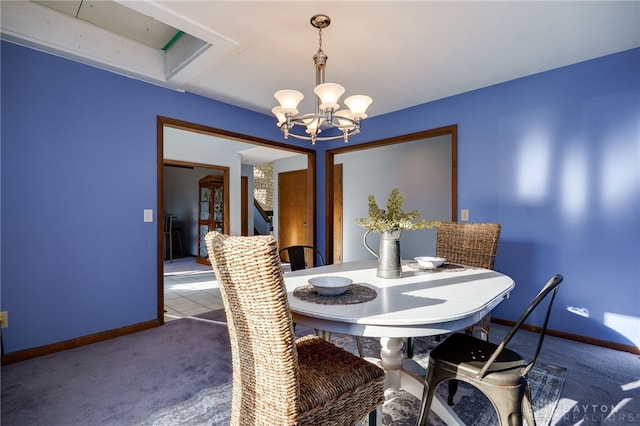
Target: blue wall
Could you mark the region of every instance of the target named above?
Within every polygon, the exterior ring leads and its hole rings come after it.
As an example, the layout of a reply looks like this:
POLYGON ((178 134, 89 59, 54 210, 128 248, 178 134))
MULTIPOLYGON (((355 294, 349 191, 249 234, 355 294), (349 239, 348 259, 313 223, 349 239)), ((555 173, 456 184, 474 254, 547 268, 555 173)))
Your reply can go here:
POLYGON ((143 210, 157 207, 157 159, 156 118, 161 115, 266 138, 278 139, 280 135, 271 118, 200 97, 168 90, 4 42, 2 46, 1 211, 2 230, 1 309, 9 312, 9 327, 2 332, 6 352, 22 350, 151 320, 157 319, 157 223, 143 223, 143 210))
MULTIPOLYGON (((142 222, 144 208, 156 208, 156 115, 161 115, 278 141, 280 137, 272 118, 189 94, 181 94, 4 42, 2 42, 1 215, 1 310, 10 311, 10 327, 2 332, 6 352, 28 349, 156 318, 156 225, 142 222)), ((496 268, 516 278, 517 285, 511 299, 500 306, 494 316, 514 320, 548 276, 558 271, 566 276, 551 324, 556 330, 640 347, 640 249, 638 237, 640 233, 640 49, 626 52, 483 89, 367 120, 362 133, 349 143, 358 143, 458 123, 459 207, 470 209, 472 221, 496 221, 504 225, 496 268), (579 308, 587 317, 568 312, 567 306, 579 308)), ((324 247, 324 155, 318 154, 318 246, 324 247)), ((318 145, 320 152, 340 144, 318 145)))
MULTIPOLYGON (((515 278, 516 286, 510 298, 493 312, 496 317, 515 320, 549 277, 556 272, 565 276, 549 327, 565 332, 640 347, 640 49, 635 49, 428 103, 365 121, 362 133, 349 142, 354 144, 458 123, 458 207, 470 210, 471 222, 501 222, 502 232, 495 268, 515 278)), ((320 181, 324 181, 324 164, 319 165, 320 181)), ((341 143, 320 146, 326 149, 339 147, 341 143)), ((323 198, 317 207, 325 209, 323 198)), ((324 161, 324 155, 318 154, 319 163, 324 161)), ((321 233, 319 245, 325 244, 321 233)), ((537 316, 532 322, 542 324, 537 316)))

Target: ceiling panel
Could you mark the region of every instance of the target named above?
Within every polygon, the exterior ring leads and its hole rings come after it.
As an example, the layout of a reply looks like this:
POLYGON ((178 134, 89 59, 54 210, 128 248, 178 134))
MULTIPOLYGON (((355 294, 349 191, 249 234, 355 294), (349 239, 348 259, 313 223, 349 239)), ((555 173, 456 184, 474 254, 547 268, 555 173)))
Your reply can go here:
POLYGON ((38 3, 77 18, 124 37, 141 43, 155 49, 163 49, 180 31, 168 25, 113 1, 100 0, 96 1, 49 1, 43 0, 38 3))

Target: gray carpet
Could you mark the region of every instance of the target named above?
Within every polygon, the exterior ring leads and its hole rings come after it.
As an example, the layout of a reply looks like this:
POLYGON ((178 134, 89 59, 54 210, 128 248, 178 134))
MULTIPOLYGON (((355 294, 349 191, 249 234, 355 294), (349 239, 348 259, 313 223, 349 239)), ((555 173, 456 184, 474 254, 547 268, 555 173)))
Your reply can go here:
MULTIPOLYGON (((231 394, 231 387, 228 383, 217 387, 206 389, 190 399, 158 411, 136 426, 225 426, 229 424, 229 414, 231 394)), ((558 401, 567 369, 550 365, 535 366, 529 376, 534 402, 534 408, 538 425, 544 426, 549 424, 558 401)), ((488 425, 497 424, 497 417, 489 401, 479 391, 462 382, 456 396, 456 404, 453 409, 467 425, 488 425)), ((404 391, 398 391, 387 396, 382 415, 382 425, 404 426, 415 425, 419 408, 419 400, 404 391)), ((437 344, 433 339, 422 338, 415 341, 415 359, 422 367, 426 366, 429 351, 437 344)), ((331 338, 333 342, 357 354, 354 337, 334 334, 331 338)), ((381 350, 377 339, 362 339, 365 356, 377 356, 381 350)), ((214 311, 197 317, 220 321, 224 321, 223 311, 214 311)), ((429 415, 429 425, 444 425, 433 413, 429 415)), ((313 331, 304 327, 297 327, 296 334, 300 336, 313 331)), ((446 386, 440 385, 437 391, 444 396, 446 386)))
MULTIPOLYGON (((227 383, 218 387, 205 389, 190 399, 159 411, 135 426, 228 426, 231 406, 231 384, 227 383)), ((536 421, 539 426, 548 425, 556 405, 566 370, 548 365, 549 370, 536 368, 532 370, 530 380, 534 388, 536 404, 536 421)), ((454 410, 467 425, 497 425, 497 418, 489 402, 480 395, 474 389, 463 384, 458 391, 459 402, 454 406, 454 410)), ((419 407, 419 400, 403 391, 399 391, 388 396, 383 409, 382 421, 383 425, 403 426, 416 424, 419 407)), ((429 425, 444 425, 439 419, 430 412, 429 425)))
POLYGON ((228 382, 231 372, 231 361, 226 326, 190 319, 170 321, 164 326, 50 355, 4 366, 1 371, 1 424, 8 426, 43 426, 130 425, 143 420, 151 414, 161 409, 189 399, 200 391, 228 382))
MULTIPOLYGON (((230 379, 230 356, 225 325, 190 319, 169 322, 165 326, 127 336, 2 367, 1 423, 10 426, 33 425, 118 425, 132 425, 148 421, 163 410, 189 400, 203 391, 202 397, 219 390, 228 400, 228 392, 223 387, 230 379)), ((549 364, 567 367, 567 374, 558 406, 555 411, 551 425, 621 425, 640 424, 640 358, 635 355, 548 336, 539 361, 539 367, 549 364)), ((523 332, 515 337, 513 349, 525 355, 532 350, 536 333, 523 332)), ((498 340, 506 333, 507 327, 495 326, 492 330, 492 340, 498 340)), ((228 411, 220 406, 219 415, 228 411)), ((459 390, 458 399, 464 395, 459 390)))

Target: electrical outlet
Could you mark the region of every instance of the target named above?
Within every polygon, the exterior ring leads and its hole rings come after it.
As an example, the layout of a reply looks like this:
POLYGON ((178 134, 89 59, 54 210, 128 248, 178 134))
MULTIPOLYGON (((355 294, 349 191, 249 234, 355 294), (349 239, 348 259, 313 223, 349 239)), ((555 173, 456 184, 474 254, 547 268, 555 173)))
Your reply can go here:
POLYGON ((461 209, 461 221, 469 221, 469 210, 467 209, 461 209))
POLYGON ((0 312, 0 328, 7 328, 8 326, 8 311, 4 311, 0 312))

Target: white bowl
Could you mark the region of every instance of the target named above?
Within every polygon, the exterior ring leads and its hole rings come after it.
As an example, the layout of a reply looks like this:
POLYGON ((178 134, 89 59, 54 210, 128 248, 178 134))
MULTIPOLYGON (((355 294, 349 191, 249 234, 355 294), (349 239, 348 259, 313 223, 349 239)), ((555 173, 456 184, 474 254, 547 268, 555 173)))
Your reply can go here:
POLYGON ((352 284, 352 280, 348 278, 339 276, 320 276, 309 279, 308 283, 312 285, 318 294, 325 296, 335 296, 343 294, 347 290, 348 286, 352 284))
POLYGON ((440 267, 447 259, 439 257, 421 256, 423 257, 415 257, 415 259, 421 268, 434 269, 440 267))

